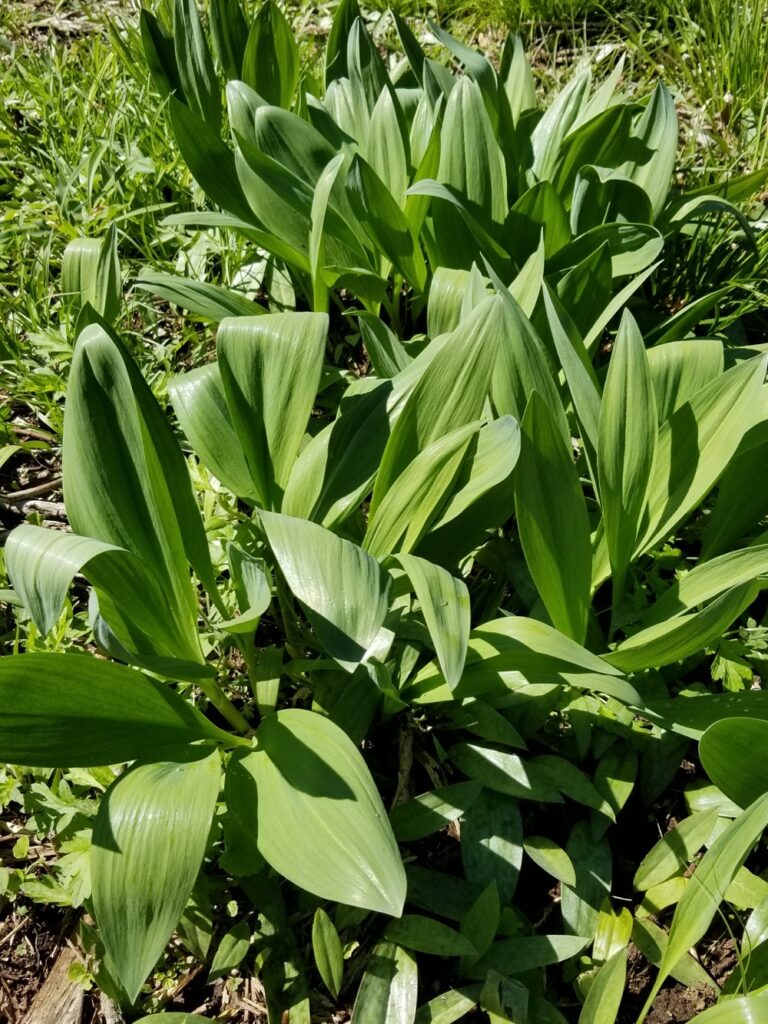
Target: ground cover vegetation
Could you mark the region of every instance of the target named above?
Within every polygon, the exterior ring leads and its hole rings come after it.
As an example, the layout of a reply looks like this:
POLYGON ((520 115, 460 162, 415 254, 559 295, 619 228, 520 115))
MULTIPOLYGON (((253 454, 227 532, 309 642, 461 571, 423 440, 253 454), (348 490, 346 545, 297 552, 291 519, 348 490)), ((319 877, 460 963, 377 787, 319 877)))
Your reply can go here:
POLYGON ((709 5, 622 13, 629 46, 601 10, 574 34, 575 12, 552 11, 571 41, 508 11, 521 35, 490 36, 484 56, 464 27, 363 12, 350 0, 328 13, 177 0, 133 13, 116 8, 94 24, 66 7, 48 16, 77 38, 51 49, 34 38, 34 19, 5 13, 8 51, 28 44, 29 60, 7 62, 3 114, 2 355, 8 396, 3 419, 5 630, 0 686, 3 911, 17 992, 3 979, 3 1008, 14 1022, 25 1010, 24 936, 44 907, 80 952, 68 970, 93 1020, 354 1022, 358 1024, 685 1021, 731 1024, 768 1018, 768 901, 764 577, 768 574, 764 188, 765 81, 756 62, 766 10, 741 4, 725 30, 709 5))

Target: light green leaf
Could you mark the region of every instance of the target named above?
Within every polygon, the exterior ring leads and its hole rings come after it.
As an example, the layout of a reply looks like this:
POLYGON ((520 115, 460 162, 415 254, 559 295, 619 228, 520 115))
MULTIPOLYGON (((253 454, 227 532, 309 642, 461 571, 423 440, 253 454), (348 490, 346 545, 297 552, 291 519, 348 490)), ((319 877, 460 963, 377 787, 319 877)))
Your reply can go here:
POLYGON ((443 957, 462 956, 472 956, 476 951, 467 938, 454 929, 429 917, 418 915, 405 915, 398 920, 389 923, 384 933, 385 940, 396 943, 415 951, 443 957))
POLYGON ((757 992, 744 996, 739 996, 723 1001, 692 1018, 690 1024, 757 1024, 768 1012, 768 992, 757 992))
POLYGON ((319 385, 329 320, 325 314, 279 313, 257 318, 243 317, 225 319, 220 325, 217 338, 220 371, 227 402, 253 482, 265 508, 278 508, 307 426, 319 385))
POLYGON ((398 208, 402 210, 405 204, 405 193, 409 182, 408 165, 408 157, 400 127, 399 114, 395 106, 394 92, 385 88, 379 95, 373 108, 367 128, 362 154, 367 164, 381 183, 387 194, 392 197, 398 208))
POLYGON ((413 1024, 416 1013, 418 978, 416 961, 411 954, 401 947, 389 942, 380 942, 373 949, 353 1006, 351 1024, 413 1024))
POLYGON ((113 223, 103 239, 87 238, 77 238, 67 244, 62 260, 62 294, 71 303, 74 313, 78 313, 88 304, 109 323, 114 323, 119 316, 122 297, 122 284, 117 245, 116 227, 113 223))
POLYGON ((576 884, 576 877, 572 862, 565 851, 550 839, 543 836, 527 836, 523 843, 524 852, 543 870, 559 881, 572 886, 576 884))
POLYGON ((137 556, 157 579, 188 640, 188 660, 200 660, 197 637, 197 596, 188 573, 190 562, 209 593, 215 593, 214 577, 202 520, 192 490, 187 465, 166 418, 136 366, 120 342, 97 324, 84 330, 76 345, 69 382, 64 424, 63 454, 65 503, 74 532, 127 549, 137 556))
POLYGON ((313 523, 291 517, 262 512, 260 518, 270 546, 289 587, 301 603, 320 640, 330 655, 351 673, 360 662, 377 653, 377 644, 388 607, 388 579, 377 561, 356 545, 313 523))
POLYGON ((256 830, 259 850, 272 867, 295 884, 322 898, 397 916, 401 915, 407 881, 380 796, 362 756, 343 730, 319 714, 292 708, 266 717, 258 728, 255 751, 231 759, 227 774, 227 804, 244 825, 256 830))
POLYGON ((299 80, 299 52, 292 30, 278 5, 272 0, 265 0, 252 23, 242 60, 242 79, 269 103, 286 109, 290 107, 299 80))
POLYGON ((722 792, 739 806, 745 808, 768 792, 768 761, 765 754, 768 735, 768 721, 748 718, 724 718, 709 727, 699 741, 699 755, 704 769, 711 780, 722 792))
POLYGON ((342 944, 337 931, 328 915, 322 908, 317 908, 313 919, 312 936, 312 943, 314 958, 321 978, 334 999, 338 997, 343 977, 344 963, 342 944))
POLYGON ((232 541, 227 546, 230 575, 233 584, 239 612, 238 616, 215 623, 216 628, 232 634, 252 633, 258 626, 261 617, 269 606, 271 599, 271 586, 262 560, 253 556, 232 541))
POLYGON ((686 695, 666 700, 649 702, 642 711, 651 721, 679 734, 699 741, 706 729, 721 719, 735 717, 768 719, 768 690, 750 690, 744 692, 686 695))
POLYGON ((401 842, 410 842, 432 834, 441 829, 464 814, 480 793, 481 784, 473 782, 462 782, 431 790, 395 807, 390 813, 390 821, 396 838, 401 842))
POLYGON ((221 91, 206 38, 202 28, 195 0, 174 0, 173 22, 175 53, 179 77, 188 106, 209 125, 213 131, 218 133, 221 125, 221 91))
MULTIPOLYGON (((466 879, 485 887, 495 884, 502 904, 507 905, 512 902, 519 878, 523 851, 522 844, 523 834, 522 819, 517 800, 510 795, 485 788, 467 810, 461 823, 461 855, 466 879)), ((481 955, 485 950, 477 950, 481 955)))
POLYGON ((622 167, 622 171, 644 190, 650 197, 654 216, 658 216, 664 205, 670 188, 678 148, 678 130, 677 115, 673 98, 663 84, 659 83, 654 90, 648 103, 634 130, 634 135, 653 153, 650 159, 640 163, 629 162, 622 167))
POLYGON ((400 554, 395 556, 408 577, 418 599, 444 678, 450 687, 455 687, 460 680, 465 661, 470 630, 470 599, 466 584, 442 568, 414 555, 400 554))
POLYGON ((248 31, 247 24, 238 0, 210 0, 208 7, 209 22, 214 50, 226 79, 235 80, 240 78, 248 31))
POLYGON ((168 385, 169 396, 180 425, 195 452, 209 471, 232 493, 252 503, 256 500, 256 491, 228 408, 218 362, 212 362, 172 377, 168 385))
POLYGON ((759 577, 768 574, 768 544, 757 545, 730 552, 696 566, 677 580, 648 610, 642 620, 645 625, 659 624, 699 606, 735 586, 754 581, 759 577))
MULTIPOLYGON (((508 797, 554 803, 563 803, 562 796, 545 775, 515 753, 476 743, 460 743, 450 748, 449 755, 452 762, 470 778, 481 783, 490 790, 508 797)), ((522 847, 518 855, 522 858, 522 847)), ((489 879, 481 879, 485 883, 489 879)))
POLYGON ((520 539, 528 567, 554 625, 562 632, 580 643, 585 639, 589 608, 592 561, 589 521, 577 470, 570 452, 566 448, 556 421, 543 399, 537 392, 532 392, 521 426, 522 437, 521 452, 515 475, 515 506, 520 539))
POLYGON ((118 779, 101 802, 94 827, 91 861, 94 915, 112 967, 131 1001, 135 1000, 145 980, 165 948, 185 906, 202 863, 219 788, 221 766, 218 753, 205 748, 186 749, 172 760, 136 766, 118 779))
POLYGON ((558 92, 554 100, 534 129, 531 138, 534 159, 532 169, 537 180, 552 180, 560 155, 562 144, 566 136, 574 127, 587 102, 591 83, 591 73, 587 70, 574 76, 562 90, 558 92))
POLYGON ((579 1018, 579 1024, 600 1024, 616 1018, 624 991, 627 962, 627 949, 619 949, 602 966, 593 980, 579 1018))
POLYGON ((636 543, 646 499, 657 444, 657 414, 653 387, 643 341, 634 318, 625 311, 612 351, 600 411, 598 435, 598 473, 600 498, 613 578, 614 608, 621 598, 624 580, 636 543))
POLYGON ((645 552, 670 533, 681 520, 694 509, 717 481, 736 451, 742 438, 755 421, 768 357, 763 355, 737 365, 710 383, 679 408, 659 431, 657 452, 649 489, 645 528, 636 549, 635 555, 645 552))
POLYGON ((238 967, 248 953, 250 946, 251 933, 247 922, 241 921, 226 932, 218 946, 212 962, 208 977, 209 982, 227 975, 238 967))
POLYGON ((134 287, 145 290, 187 310, 193 317, 197 317, 217 323, 227 317, 236 316, 254 316, 267 312, 264 308, 253 302, 240 293, 209 282, 193 280, 184 276, 157 271, 148 268, 143 270, 141 276, 133 282, 134 287))
POLYGON ((490 949, 469 971, 469 977, 484 979, 489 970, 504 971, 505 975, 518 975, 534 969, 569 960, 579 954, 590 942, 591 938, 575 935, 552 934, 548 935, 527 936, 523 935, 495 942, 490 949))
POLYGON ((449 989, 419 1007, 414 1020, 414 1024, 453 1024, 475 1008, 477 1000, 457 989, 449 989))
POLYGON ((645 856, 638 867, 633 880, 634 889, 643 891, 661 884, 673 876, 686 870, 696 853, 711 837, 718 818, 717 808, 702 813, 698 813, 686 818, 663 836, 645 856))
POLYGON ((686 340, 678 340, 668 344, 658 344, 647 350, 647 358, 656 398, 656 405, 660 424, 665 422, 683 405, 690 400, 701 390, 721 375, 724 367, 724 354, 722 342, 715 339, 698 338, 686 340))
POLYGON ((645 1004, 642 1016, 646 1015, 661 986, 681 957, 704 936, 714 917, 729 885, 744 862, 753 846, 768 825, 768 794, 765 794, 748 807, 713 843, 698 865, 691 884, 687 886, 676 908, 670 930, 668 944, 655 982, 645 1004))
MULTIPOLYGON (((492 373, 502 336, 503 321, 501 301, 498 297, 489 297, 449 335, 444 338, 442 345, 426 367, 407 398, 389 437, 376 479, 370 510, 372 516, 386 492, 413 459, 431 443, 451 431, 479 419, 487 397, 492 373)), ((405 372, 418 372, 417 360, 405 372)))
POLYGON ((0 723, 0 758, 7 763, 49 767, 87 767, 114 764, 153 756, 163 748, 208 739, 230 742, 234 739, 213 725, 169 687, 133 669, 85 655, 39 653, 4 657, 0 663, 0 703, 4 710, 0 723))
POLYGON ((657 668, 683 659, 703 649, 717 639, 754 600, 759 590, 759 584, 747 582, 726 591, 701 610, 659 622, 633 635, 621 643, 610 653, 604 656, 607 662, 626 672, 634 672, 650 668, 657 668))

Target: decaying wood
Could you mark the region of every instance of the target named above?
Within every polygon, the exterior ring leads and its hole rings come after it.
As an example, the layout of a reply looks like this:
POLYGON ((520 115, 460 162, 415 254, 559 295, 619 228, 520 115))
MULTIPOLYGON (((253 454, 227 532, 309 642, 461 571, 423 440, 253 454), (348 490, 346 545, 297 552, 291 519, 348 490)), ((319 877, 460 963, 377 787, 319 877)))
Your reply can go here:
POLYGON ((45 981, 35 997, 30 1007, 22 1019, 21 1024, 81 1024, 83 1011, 84 991, 80 984, 70 981, 68 972, 71 965, 78 960, 78 955, 74 948, 67 945, 62 949, 45 981))

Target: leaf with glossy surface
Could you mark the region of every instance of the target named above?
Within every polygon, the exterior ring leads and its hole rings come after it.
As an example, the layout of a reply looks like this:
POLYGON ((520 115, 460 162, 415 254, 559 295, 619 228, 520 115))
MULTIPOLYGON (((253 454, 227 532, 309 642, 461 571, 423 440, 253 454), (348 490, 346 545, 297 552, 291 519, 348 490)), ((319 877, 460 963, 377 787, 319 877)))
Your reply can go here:
POLYGON ((643 891, 664 883, 673 876, 686 870, 696 853, 710 839, 718 819, 718 810, 714 808, 706 812, 694 814, 682 821, 662 837, 642 860, 634 876, 633 885, 635 889, 643 891))
POLYGON ((414 555, 401 554, 396 557, 409 579, 416 595, 445 679, 450 687, 455 687, 460 679, 465 661, 470 629, 470 599, 466 584, 442 568, 414 555))
POLYGON ((199 747, 180 753, 175 760, 138 765, 117 780, 100 804, 94 828, 91 862, 94 913, 104 945, 121 983, 131 1001, 135 1000, 146 978, 161 955, 183 911, 201 866, 219 788, 220 762, 218 752, 199 747))
POLYGON ((586 637, 592 567, 592 554, 588 516, 577 470, 552 414, 538 393, 531 394, 521 426, 522 442, 515 483, 515 506, 521 543, 529 569, 555 627, 579 643, 586 637))
POLYGON ((260 518, 270 546, 289 587, 301 603, 320 640, 330 655, 349 671, 367 658, 379 635, 387 612, 389 582, 378 562, 356 545, 315 524, 297 518, 262 512, 260 518))
POLYGON ((401 842, 414 841, 432 834, 463 815, 478 796, 481 790, 481 784, 474 782, 462 782, 431 790, 395 807, 390 813, 390 821, 396 838, 401 842))
POLYGON ((373 949, 353 1006, 351 1024, 413 1024, 416 1013, 418 980, 417 965, 411 954, 401 947, 389 942, 380 942, 373 949))
POLYGON ((194 316, 217 323, 229 316, 253 316, 266 313, 265 309, 238 292, 209 282, 193 280, 182 275, 173 274, 146 269, 133 283, 134 287, 145 290, 185 309, 194 316))
POLYGON ((252 829, 256 822, 258 849, 273 868, 295 884, 322 898, 397 916, 401 915, 407 883, 399 854, 377 789, 361 754, 343 730, 322 715, 299 709, 288 709, 264 718, 257 732, 255 751, 231 758, 227 774, 227 804, 238 819, 252 829))
POLYGON ((314 958, 321 978, 334 999, 338 998, 343 976, 344 962, 342 945, 337 931, 328 915, 322 908, 317 908, 313 919, 312 936, 312 943, 314 958))
POLYGON ((151 756, 161 748, 208 739, 226 741, 232 740, 168 687, 134 669, 84 655, 37 653, 4 657, 0 663, 0 703, 4 709, 0 724, 0 757, 7 763, 49 767, 84 767, 108 765, 151 756))
POLYGON ((643 1016, 647 1013, 661 986, 671 970, 688 950, 697 944, 707 931, 731 882, 768 824, 768 794, 765 794, 748 807, 713 843, 698 865, 694 877, 694 883, 687 886, 678 904, 671 924, 668 943, 658 974, 643 1010, 643 1016))
POLYGON ((256 499, 256 492, 232 419, 227 403, 218 363, 213 362, 170 378, 168 386, 169 396, 182 430, 205 467, 232 493, 253 503, 256 499))
POLYGON ((443 957, 462 956, 472 956, 476 951, 467 938, 456 930, 431 918, 420 915, 405 915, 399 919, 388 924, 384 934, 385 939, 415 951, 443 957))
POLYGON ((242 60, 242 79, 269 103, 286 109, 290 107, 299 79, 299 54, 292 30, 278 5, 271 0, 265 0, 251 25, 242 60))
POLYGON ((306 429, 320 382, 328 325, 326 314, 302 313, 280 313, 258 318, 242 317, 223 320, 216 337, 220 371, 228 406, 255 487, 265 508, 278 508, 306 429))
POLYGON ((699 755, 703 766, 710 779, 722 792, 739 806, 745 808, 768 792, 768 761, 765 754, 768 735, 768 721, 748 718, 725 718, 713 724, 707 729, 699 742, 699 755))
POLYGON ((629 312, 625 311, 612 351, 600 411, 598 434, 598 473, 601 504, 611 566, 613 572, 614 607, 620 598, 627 569, 635 547, 649 484, 657 440, 657 416, 654 392, 644 344, 636 323, 629 312))

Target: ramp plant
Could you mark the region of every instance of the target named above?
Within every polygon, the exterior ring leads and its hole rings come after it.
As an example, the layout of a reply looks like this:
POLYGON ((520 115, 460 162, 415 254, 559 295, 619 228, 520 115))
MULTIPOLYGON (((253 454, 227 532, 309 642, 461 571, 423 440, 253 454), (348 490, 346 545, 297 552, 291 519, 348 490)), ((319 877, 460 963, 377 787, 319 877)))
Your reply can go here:
POLYGON ((208 964, 212 981, 240 967, 259 976, 270 1022, 330 1020, 334 1007, 351 1007, 353 1024, 449 1024, 478 1008, 491 1022, 610 1022, 644 1016, 667 980, 711 988, 717 1001, 700 1022, 756 1020, 765 1005, 765 767, 730 752, 759 749, 768 712, 763 689, 749 687, 760 657, 761 594, 768 568, 765 516, 766 361, 763 349, 692 334, 719 299, 706 293, 674 316, 653 322, 636 299, 671 234, 711 211, 741 217, 722 200, 669 192, 676 142, 675 108, 662 86, 644 107, 614 94, 622 69, 593 92, 589 75, 577 77, 542 115, 518 41, 508 41, 500 69, 437 30, 466 73, 454 76, 425 55, 402 20, 396 23, 407 61, 390 73, 353 4, 342 2, 328 43, 323 87, 304 75, 283 13, 267 2, 249 28, 236 0, 212 2, 206 36, 193 3, 176 2, 172 27, 142 13, 143 44, 182 155, 217 208, 185 219, 234 227, 291 276, 297 309, 273 312, 233 291, 145 271, 142 284, 216 323, 215 356, 168 382, 169 409, 159 403, 114 327, 122 293, 116 237, 70 246, 64 264, 74 345, 64 416, 63 473, 68 532, 26 523, 9 534, 4 559, 33 648, 0 661, 0 760, 24 769, 78 770, 103 791, 84 836, 86 868, 76 898, 96 924, 83 930, 97 984, 126 1008, 148 1008, 146 983, 172 942, 208 964), (692 951, 721 913, 738 939, 742 964, 722 990, 692 951), (368 361, 359 376, 337 367, 338 307, 355 310, 368 361), (676 824, 660 837, 645 827, 649 806, 672 785, 681 791, 676 824), (68 607, 88 605, 88 649, 56 650, 68 607), (658 970, 643 1007, 625 985, 632 945, 658 970), (680 780, 679 764, 694 741, 709 779, 680 780))

